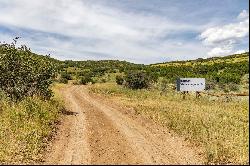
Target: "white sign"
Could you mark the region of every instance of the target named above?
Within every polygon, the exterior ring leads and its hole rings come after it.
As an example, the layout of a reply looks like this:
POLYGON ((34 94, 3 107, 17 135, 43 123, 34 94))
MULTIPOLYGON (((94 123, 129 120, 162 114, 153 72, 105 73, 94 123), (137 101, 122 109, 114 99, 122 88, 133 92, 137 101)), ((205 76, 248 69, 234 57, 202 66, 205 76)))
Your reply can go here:
POLYGON ((205 78, 181 78, 177 79, 177 91, 201 91, 205 90, 205 78))

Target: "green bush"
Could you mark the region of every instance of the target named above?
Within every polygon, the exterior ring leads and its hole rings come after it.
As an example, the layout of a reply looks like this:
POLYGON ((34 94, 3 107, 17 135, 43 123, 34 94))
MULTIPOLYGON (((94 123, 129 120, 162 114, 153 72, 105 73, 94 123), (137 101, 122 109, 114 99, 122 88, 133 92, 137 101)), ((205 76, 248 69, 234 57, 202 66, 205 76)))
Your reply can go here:
POLYGON ((239 85, 232 83, 231 83, 227 86, 229 86, 229 90, 232 91, 239 91, 239 85))
POLYGON ((124 81, 124 79, 121 75, 117 75, 116 78, 116 82, 118 85, 122 85, 124 81))
POLYGON ((216 86, 216 83, 212 82, 208 82, 207 84, 206 82, 205 89, 206 90, 214 90, 216 86))
POLYGON ((0 89, 9 97, 13 100, 18 100, 23 98, 27 96, 31 96, 38 95, 47 99, 49 99, 52 95, 52 91, 48 88, 52 82, 52 78, 54 77, 56 67, 53 61, 51 61, 49 56, 40 56, 33 53, 26 46, 16 47, 15 43, 10 44, 1 44, 0 47, 0 89))
POLYGON ((136 72, 131 72, 126 75, 125 78, 125 85, 130 88, 133 89, 139 89, 148 88, 150 84, 151 80, 150 81, 150 77, 146 72, 138 71, 134 71, 136 72))
POLYGON ((91 77, 87 75, 85 76, 81 76, 80 79, 79 84, 86 85, 86 84, 91 82, 94 83, 95 83, 92 78, 93 77, 91 77))
POLYGON ((72 78, 70 74, 66 72, 62 72, 61 74, 61 78, 69 80, 72 80, 72 78))

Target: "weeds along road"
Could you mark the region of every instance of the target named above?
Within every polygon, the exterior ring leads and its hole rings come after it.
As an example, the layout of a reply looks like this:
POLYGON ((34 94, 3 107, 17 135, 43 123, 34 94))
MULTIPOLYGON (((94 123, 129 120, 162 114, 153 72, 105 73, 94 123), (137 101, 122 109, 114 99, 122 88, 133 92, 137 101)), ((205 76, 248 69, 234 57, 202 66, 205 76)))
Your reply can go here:
POLYGON ((67 105, 67 110, 57 133, 56 137, 48 151, 45 164, 201 164, 201 158, 192 147, 185 145, 183 139, 173 136, 167 131, 156 125, 143 122, 143 120, 138 120, 132 117, 131 114, 125 111, 111 102, 109 103, 103 101, 99 98, 89 94, 86 86, 75 86, 71 85, 60 91, 67 105))

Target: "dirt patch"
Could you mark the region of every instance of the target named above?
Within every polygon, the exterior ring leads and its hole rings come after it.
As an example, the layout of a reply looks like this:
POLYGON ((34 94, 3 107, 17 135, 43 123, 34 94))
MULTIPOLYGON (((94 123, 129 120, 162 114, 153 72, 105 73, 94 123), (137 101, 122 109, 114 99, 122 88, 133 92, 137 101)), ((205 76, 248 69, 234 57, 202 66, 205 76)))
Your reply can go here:
POLYGON ((73 96, 74 91, 70 87, 60 91, 66 103, 67 110, 64 112, 64 116, 54 141, 53 140, 52 147, 48 148, 49 153, 46 155, 45 164, 89 164, 89 153, 87 141, 86 120, 85 121, 84 111, 79 105, 76 101, 74 94, 73 96))

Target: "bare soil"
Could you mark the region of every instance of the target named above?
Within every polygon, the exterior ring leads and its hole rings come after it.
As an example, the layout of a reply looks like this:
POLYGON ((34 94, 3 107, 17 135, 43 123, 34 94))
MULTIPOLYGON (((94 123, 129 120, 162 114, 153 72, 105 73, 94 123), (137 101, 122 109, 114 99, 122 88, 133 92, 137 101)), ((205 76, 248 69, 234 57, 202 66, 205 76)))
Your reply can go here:
POLYGON ((50 147, 48 148, 44 164, 202 164, 202 154, 194 147, 181 138, 170 132, 165 128, 150 121, 134 114, 132 110, 124 108, 103 97, 89 94, 87 86, 75 86, 72 85, 68 86, 60 92, 66 102, 67 110, 57 133, 50 147))

